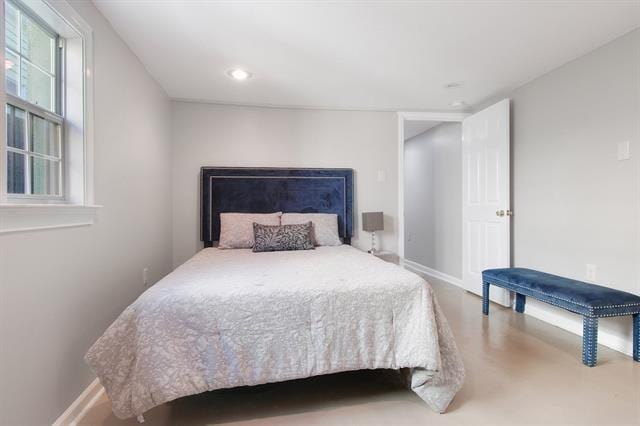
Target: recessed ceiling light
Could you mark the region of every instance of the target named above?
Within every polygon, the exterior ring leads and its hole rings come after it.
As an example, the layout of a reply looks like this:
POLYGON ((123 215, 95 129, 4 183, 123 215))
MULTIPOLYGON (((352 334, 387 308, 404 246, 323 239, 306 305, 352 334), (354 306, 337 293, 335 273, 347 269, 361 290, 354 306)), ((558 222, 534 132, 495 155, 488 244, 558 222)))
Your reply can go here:
POLYGON ((228 76, 238 81, 243 81, 249 79, 253 75, 249 72, 243 69, 239 68, 235 68, 228 71, 228 76))
POLYGON ((461 82, 453 82, 446 84, 444 87, 447 89, 452 89, 459 88, 463 86, 463 83, 461 82))
POLYGON ((457 100, 450 103, 450 106, 456 108, 464 107, 466 105, 464 101, 458 100, 457 100))

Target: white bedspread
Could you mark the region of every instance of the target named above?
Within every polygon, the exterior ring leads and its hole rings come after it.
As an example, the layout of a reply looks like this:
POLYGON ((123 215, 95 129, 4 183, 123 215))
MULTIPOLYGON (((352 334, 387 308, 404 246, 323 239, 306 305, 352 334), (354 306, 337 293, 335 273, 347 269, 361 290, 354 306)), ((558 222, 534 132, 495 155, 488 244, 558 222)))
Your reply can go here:
POLYGON ((393 369, 410 368, 410 387, 436 411, 443 413, 464 381, 464 369, 450 330, 428 283, 414 274, 348 246, 320 247, 313 251, 253 253, 249 250, 204 249, 143 294, 121 314, 87 353, 86 361, 95 370, 111 401, 114 414, 121 418, 133 417, 169 400, 210 390, 280 381, 351 370, 385 368, 393 369))

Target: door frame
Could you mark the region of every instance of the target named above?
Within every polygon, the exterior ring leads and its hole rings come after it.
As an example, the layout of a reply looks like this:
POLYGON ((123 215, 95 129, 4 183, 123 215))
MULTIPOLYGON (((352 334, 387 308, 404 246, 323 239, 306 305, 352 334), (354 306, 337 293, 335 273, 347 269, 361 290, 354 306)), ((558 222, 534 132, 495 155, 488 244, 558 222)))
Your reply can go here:
POLYGON ((405 121, 430 121, 453 122, 461 122, 467 117, 471 115, 470 113, 456 112, 398 112, 398 207, 398 238, 397 243, 398 251, 397 255, 402 263, 404 261, 405 253, 405 240, 404 242, 405 230, 404 191, 405 186, 404 155, 405 150, 404 129, 405 121))

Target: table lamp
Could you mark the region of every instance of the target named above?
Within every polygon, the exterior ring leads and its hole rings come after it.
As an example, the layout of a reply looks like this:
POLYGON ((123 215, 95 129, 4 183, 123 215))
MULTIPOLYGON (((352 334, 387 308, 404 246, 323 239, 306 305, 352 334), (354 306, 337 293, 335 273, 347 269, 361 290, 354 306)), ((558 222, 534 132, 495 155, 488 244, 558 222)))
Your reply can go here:
POLYGON ((362 212, 362 218, 363 230, 366 232, 371 232, 371 250, 368 252, 374 254, 376 252, 375 241, 375 232, 384 230, 383 216, 383 212, 362 212))

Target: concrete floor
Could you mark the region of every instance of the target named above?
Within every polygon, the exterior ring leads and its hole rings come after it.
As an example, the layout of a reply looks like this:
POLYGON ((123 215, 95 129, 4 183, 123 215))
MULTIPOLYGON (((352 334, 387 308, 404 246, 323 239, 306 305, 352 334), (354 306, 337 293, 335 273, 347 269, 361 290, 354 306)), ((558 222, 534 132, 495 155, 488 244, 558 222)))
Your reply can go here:
MULTIPOLYGON (((489 318, 481 316, 481 299, 452 286, 430 279, 451 326, 464 359, 467 375, 465 384, 445 414, 436 414, 412 392, 402 387, 394 371, 361 371, 260 386, 216 391, 185 398, 157 407, 145 414, 146 425, 203 425, 222 424, 245 425, 431 425, 640 425, 640 364, 628 357, 602 346, 598 347, 598 367, 590 368, 581 365, 581 338, 538 320, 492 304, 489 318)), ((108 399, 104 396, 84 418, 79 425, 137 425, 135 419, 120 421, 112 415, 108 399)))

